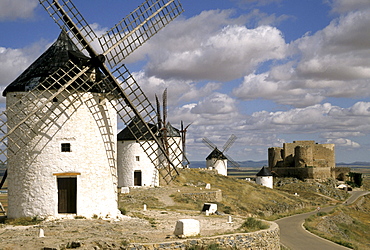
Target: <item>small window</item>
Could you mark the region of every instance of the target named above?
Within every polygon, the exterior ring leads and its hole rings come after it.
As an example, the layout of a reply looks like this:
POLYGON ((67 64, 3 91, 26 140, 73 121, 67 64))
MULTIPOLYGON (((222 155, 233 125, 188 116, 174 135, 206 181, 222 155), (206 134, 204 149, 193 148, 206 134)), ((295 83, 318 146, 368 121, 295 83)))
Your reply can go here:
POLYGON ((71 144, 69 143, 62 143, 61 146, 61 152, 71 152, 71 144))
POLYGON ((58 102, 58 100, 55 96, 52 100, 54 102, 58 102))
POLYGON ((135 156, 136 160, 136 161, 140 161, 140 156, 135 156))

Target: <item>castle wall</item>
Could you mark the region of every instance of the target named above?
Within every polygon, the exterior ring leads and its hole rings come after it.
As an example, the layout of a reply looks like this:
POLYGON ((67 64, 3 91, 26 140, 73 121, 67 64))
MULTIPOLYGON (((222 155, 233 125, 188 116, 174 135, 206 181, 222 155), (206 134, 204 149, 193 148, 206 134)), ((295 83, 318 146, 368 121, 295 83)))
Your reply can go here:
POLYGON ((270 147, 272 148, 268 148, 268 165, 271 171, 272 167, 277 167, 283 160, 282 156, 283 152, 283 148, 279 147, 270 147))
POLYGON ((294 150, 295 167, 302 167, 313 166, 313 156, 312 147, 310 146, 296 146, 294 150))
MULTIPOLYGON (((116 157, 115 153, 116 149, 117 119, 116 112, 108 100, 104 105, 99 105, 101 98, 99 94, 83 93, 71 94, 64 92, 67 99, 54 101, 46 104, 48 108, 43 108, 27 120, 28 127, 23 126, 15 131, 8 138, 8 218, 36 216, 58 216, 58 178, 75 178, 77 183, 76 214, 87 217, 97 216, 115 216, 119 215, 117 200, 116 157), (103 124, 110 124, 107 141, 104 141, 91 109, 97 112, 103 124), (61 143, 69 143, 71 148, 70 152, 61 152, 61 143), (105 149, 108 144, 112 148, 108 153, 105 149), (18 150, 18 145, 23 145, 23 141, 27 145, 22 147, 18 150), (43 114, 47 114, 47 118, 41 119, 43 114), (32 132, 29 127, 33 127, 32 132)), ((19 116, 8 116, 8 124, 11 128, 48 99, 49 94, 45 94, 45 98, 37 98, 29 96, 28 100, 22 97, 29 92, 12 92, 7 94, 6 102, 8 107, 18 102, 13 108, 19 116), (17 101, 22 98, 22 102, 17 101)))
POLYGON ((269 168, 279 176, 287 176, 296 177, 302 179, 315 179, 338 178, 339 174, 341 179, 347 170, 340 171, 336 171, 335 160, 335 144, 318 144, 313 141, 295 141, 292 143, 284 143, 282 151, 282 160, 278 161, 280 154, 278 148, 269 148, 268 154, 269 160, 269 168))

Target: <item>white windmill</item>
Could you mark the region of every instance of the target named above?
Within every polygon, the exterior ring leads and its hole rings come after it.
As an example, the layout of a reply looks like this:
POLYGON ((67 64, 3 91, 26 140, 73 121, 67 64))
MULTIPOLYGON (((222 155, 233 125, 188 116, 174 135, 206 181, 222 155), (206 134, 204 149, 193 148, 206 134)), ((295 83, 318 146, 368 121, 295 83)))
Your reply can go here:
POLYGON ((212 149, 212 152, 207 156, 206 161, 206 167, 209 169, 213 169, 217 170, 218 174, 224 175, 227 176, 227 174, 228 162, 234 166, 235 167, 239 167, 239 164, 233 160, 230 156, 226 155, 227 150, 228 151, 235 141, 237 137, 233 134, 232 134, 228 140, 227 140, 222 149, 222 151, 219 150, 216 145, 206 138, 203 138, 203 143, 212 149))
POLYGON ((147 0, 99 39, 70 0, 39 0, 62 30, 58 40, 7 88, 3 94, 7 100, 7 109, 1 116, 0 132, 2 133, 0 157, 1 163, 7 165, 8 187, 8 217, 12 218, 28 216, 57 216, 65 214, 74 214, 90 217, 95 215, 104 216, 114 216, 118 215, 117 202, 117 138, 117 123, 122 123, 128 128, 159 173, 168 183, 178 174, 176 162, 181 162, 182 152, 170 152, 179 161, 171 161, 167 156, 166 151, 149 125, 156 122, 156 112, 139 86, 122 63, 124 59, 159 30, 179 15, 183 10, 178 0, 147 0), (102 54, 98 54, 91 44, 98 40, 102 54), (165 163, 168 167, 162 168, 165 163))

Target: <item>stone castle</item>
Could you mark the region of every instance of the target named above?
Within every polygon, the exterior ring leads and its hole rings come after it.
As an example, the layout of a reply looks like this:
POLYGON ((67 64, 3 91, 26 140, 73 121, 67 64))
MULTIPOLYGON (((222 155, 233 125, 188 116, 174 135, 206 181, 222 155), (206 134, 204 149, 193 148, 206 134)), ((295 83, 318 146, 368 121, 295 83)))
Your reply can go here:
POLYGON ((269 168, 274 175, 280 177, 295 177, 303 180, 306 179, 313 179, 324 180, 329 178, 333 178, 341 181, 347 180, 350 168, 344 167, 336 167, 335 160, 335 144, 319 144, 314 141, 293 141, 293 143, 284 143, 282 147, 272 147, 268 149, 268 160, 269 168))

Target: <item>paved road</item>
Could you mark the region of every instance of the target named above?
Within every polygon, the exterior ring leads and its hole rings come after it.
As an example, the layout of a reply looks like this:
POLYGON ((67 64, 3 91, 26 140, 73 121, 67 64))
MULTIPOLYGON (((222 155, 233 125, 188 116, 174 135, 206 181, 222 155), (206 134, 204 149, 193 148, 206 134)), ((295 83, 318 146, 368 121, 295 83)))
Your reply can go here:
MULTIPOLYGON (((305 230, 302 225, 305 219, 318 211, 312 211, 312 212, 301 214, 283 218, 275 221, 280 227, 280 231, 281 243, 288 248, 292 250, 337 250, 350 249, 345 247, 324 239, 317 236, 305 230)), ((350 198, 343 204, 350 204, 354 202, 357 198, 370 192, 366 191, 352 191, 350 198)), ((319 211, 325 212, 329 212, 335 207, 333 206, 329 207, 323 208, 319 211)))

